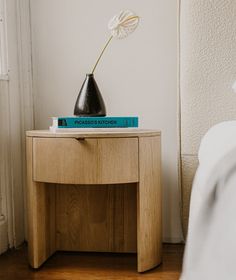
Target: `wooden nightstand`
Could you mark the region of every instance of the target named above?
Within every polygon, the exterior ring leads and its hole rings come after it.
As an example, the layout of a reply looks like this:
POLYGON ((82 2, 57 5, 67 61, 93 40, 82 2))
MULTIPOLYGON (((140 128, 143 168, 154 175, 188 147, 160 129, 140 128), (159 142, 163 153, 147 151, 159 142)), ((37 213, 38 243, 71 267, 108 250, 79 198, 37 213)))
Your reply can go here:
POLYGON ((77 251, 118 252, 137 252, 138 271, 142 272, 150 269, 161 263, 162 234, 161 215, 161 188, 160 175, 161 164, 160 131, 133 129, 99 130, 70 131, 53 133, 49 131, 27 131, 27 138, 28 232, 29 254, 29 263, 34 268, 39 268, 56 250, 77 251))

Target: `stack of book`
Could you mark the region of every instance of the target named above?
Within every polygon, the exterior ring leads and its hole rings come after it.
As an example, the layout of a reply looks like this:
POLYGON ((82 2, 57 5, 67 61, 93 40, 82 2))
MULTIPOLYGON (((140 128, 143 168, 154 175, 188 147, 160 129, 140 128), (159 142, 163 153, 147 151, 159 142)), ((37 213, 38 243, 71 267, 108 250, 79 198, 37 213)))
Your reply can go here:
POLYGON ((50 125, 50 130, 54 132, 63 129, 95 128, 137 128, 138 126, 138 117, 53 117, 53 122, 51 127, 50 125))

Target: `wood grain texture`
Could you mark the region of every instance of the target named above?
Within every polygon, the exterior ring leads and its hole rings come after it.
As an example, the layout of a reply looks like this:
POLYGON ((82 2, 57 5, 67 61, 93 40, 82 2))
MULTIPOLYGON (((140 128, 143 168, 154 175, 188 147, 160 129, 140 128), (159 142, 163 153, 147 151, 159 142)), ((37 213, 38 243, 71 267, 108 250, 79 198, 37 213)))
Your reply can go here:
POLYGON ((27 137, 26 143, 27 163, 27 202, 28 224, 28 232, 29 254, 29 261, 32 267, 37 268, 50 256, 54 253, 56 249, 55 236, 55 189, 53 186, 48 188, 47 184, 34 182, 32 179, 32 171, 33 161, 32 156, 33 144, 32 138, 27 137))
POLYGON ((162 241, 161 194, 161 182, 160 178, 161 160, 160 137, 139 137, 139 173, 138 200, 137 214, 138 218, 138 271, 142 272, 152 268, 161 263, 162 253, 161 249, 162 241))
POLYGON ((160 136, 140 136, 129 138, 87 138, 78 140, 70 138, 27 137, 28 194, 29 232, 29 256, 31 265, 35 268, 39 267, 55 250, 113 252, 138 252, 138 271, 142 272, 150 269, 161 263, 161 188, 160 175, 161 163, 160 136), (71 183, 69 184, 54 184, 56 183, 71 183))
POLYGON ((138 182, 138 138, 113 138, 77 140, 73 138, 33 138, 33 177, 35 181, 69 184, 104 184, 121 183, 138 182))
POLYGON ((89 251, 112 252, 137 252, 136 221, 136 184, 123 184, 121 185, 78 185, 57 185, 56 213, 57 250, 72 251, 89 251))
POLYGON ((50 130, 38 130, 28 131, 27 130, 26 135, 32 137, 36 137, 57 138, 75 138, 79 137, 92 138, 121 138, 145 136, 145 137, 152 136, 160 136, 161 132, 156 130, 140 129, 135 129, 137 128, 131 129, 126 128, 124 129, 120 128, 112 129, 102 129, 98 128, 100 129, 66 129, 55 132, 51 132, 50 130))

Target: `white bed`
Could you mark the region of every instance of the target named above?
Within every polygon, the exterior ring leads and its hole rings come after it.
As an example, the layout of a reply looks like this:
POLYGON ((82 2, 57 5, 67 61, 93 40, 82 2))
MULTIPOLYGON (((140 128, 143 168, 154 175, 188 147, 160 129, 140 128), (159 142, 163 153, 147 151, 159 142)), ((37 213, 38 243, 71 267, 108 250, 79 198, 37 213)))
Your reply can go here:
POLYGON ((183 270, 181 280, 236 280, 236 121, 230 121, 221 123, 211 128, 203 138, 200 147, 198 155, 199 159, 199 166, 196 173, 193 185, 191 199, 188 234, 184 257, 183 270))

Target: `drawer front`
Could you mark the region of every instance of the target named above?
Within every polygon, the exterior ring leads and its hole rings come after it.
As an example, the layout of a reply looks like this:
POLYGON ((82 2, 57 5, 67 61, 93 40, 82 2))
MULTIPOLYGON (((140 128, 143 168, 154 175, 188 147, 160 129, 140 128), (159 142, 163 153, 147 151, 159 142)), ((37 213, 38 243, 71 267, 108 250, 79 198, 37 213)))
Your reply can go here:
POLYGON ((33 179, 36 181, 42 182, 70 184, 106 184, 121 183, 138 182, 138 138, 102 138, 96 139, 88 138, 78 140, 74 138, 33 138, 33 179))

